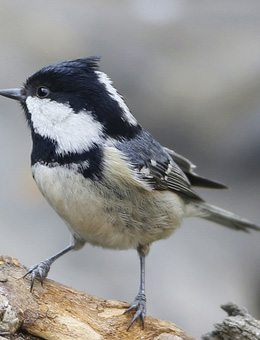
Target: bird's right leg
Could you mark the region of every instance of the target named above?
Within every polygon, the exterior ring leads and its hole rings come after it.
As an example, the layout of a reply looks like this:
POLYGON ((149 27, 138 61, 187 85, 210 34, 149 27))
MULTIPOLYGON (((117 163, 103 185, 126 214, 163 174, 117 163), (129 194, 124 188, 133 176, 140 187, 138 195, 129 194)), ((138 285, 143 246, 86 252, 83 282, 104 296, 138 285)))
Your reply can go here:
POLYGON ((53 262, 65 254, 72 250, 77 250, 84 246, 84 242, 83 241, 75 237, 74 238, 73 243, 72 243, 64 249, 59 252, 58 253, 39 263, 31 267, 23 277, 23 278, 29 275, 30 275, 31 282, 30 291, 32 291, 35 281, 35 279, 39 279, 41 283, 42 284, 43 284, 43 280, 47 277, 48 273, 53 262))

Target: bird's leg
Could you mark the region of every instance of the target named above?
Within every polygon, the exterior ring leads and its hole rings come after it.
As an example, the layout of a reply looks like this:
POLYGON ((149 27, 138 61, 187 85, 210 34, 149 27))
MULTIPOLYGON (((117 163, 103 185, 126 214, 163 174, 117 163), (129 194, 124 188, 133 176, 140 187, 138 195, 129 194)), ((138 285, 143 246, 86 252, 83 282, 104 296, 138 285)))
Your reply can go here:
POLYGON ((85 243, 81 241, 75 238, 74 237, 74 242, 56 254, 45 260, 40 262, 40 263, 35 265, 31 267, 23 277, 23 278, 29 275, 30 273, 31 277, 31 282, 30 291, 32 291, 36 277, 40 280, 41 284, 43 284, 43 280, 47 277, 48 273, 53 262, 59 258, 63 255, 72 250, 81 248, 84 244, 85 243))
MULTIPOLYGON (((126 313, 132 310, 136 310, 136 311, 127 329, 128 331, 130 328, 136 320, 140 318, 142 323, 143 329, 144 327, 144 321, 146 314, 146 304, 145 283, 145 257, 143 249, 142 250, 141 245, 138 249, 139 254, 140 258, 140 286, 139 291, 134 301, 131 305, 125 312, 126 313)), ((149 250, 149 247, 146 248, 149 250)))
POLYGON ((70 245, 64 249, 56 254, 45 260, 40 262, 40 263, 35 265, 31 267, 23 277, 23 278, 31 274, 31 284, 30 291, 32 291, 35 280, 37 277, 40 281, 42 285, 43 284, 43 280, 47 277, 48 273, 53 262, 60 257, 74 248, 74 245, 70 245))

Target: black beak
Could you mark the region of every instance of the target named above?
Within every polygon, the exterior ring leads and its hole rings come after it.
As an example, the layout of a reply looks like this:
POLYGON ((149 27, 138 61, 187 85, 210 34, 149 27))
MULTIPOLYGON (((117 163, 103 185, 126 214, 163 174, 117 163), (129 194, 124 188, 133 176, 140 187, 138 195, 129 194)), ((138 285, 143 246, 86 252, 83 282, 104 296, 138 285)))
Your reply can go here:
POLYGON ((0 95, 5 97, 20 101, 20 102, 24 102, 26 98, 26 94, 24 88, 16 88, 14 89, 6 89, 0 90, 0 95))

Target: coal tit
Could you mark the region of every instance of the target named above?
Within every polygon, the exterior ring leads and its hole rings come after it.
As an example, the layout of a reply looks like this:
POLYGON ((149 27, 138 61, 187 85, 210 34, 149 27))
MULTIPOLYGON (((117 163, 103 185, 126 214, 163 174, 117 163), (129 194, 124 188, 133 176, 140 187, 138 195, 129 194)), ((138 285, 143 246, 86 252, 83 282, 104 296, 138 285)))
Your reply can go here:
POLYGON ((33 144, 31 156, 32 175, 44 197, 66 223, 73 236, 73 242, 62 251, 32 267, 27 274, 31 274, 31 290, 37 277, 42 281, 48 274, 51 264, 58 258, 71 250, 78 250, 86 243, 112 249, 137 249, 140 259, 140 289, 134 301, 126 311, 136 310, 128 328, 139 318, 144 325, 146 310, 145 277, 145 259, 153 242, 170 236, 181 223, 184 217, 200 217, 220 224, 233 229, 245 231, 249 229, 260 230, 258 226, 229 212, 207 203, 193 190, 193 186, 212 188, 225 188, 224 185, 197 175, 194 171, 194 166, 190 161, 173 151, 163 147, 139 124, 130 111, 122 97, 113 86, 108 76, 99 70, 98 65, 99 57, 88 58, 66 61, 45 67, 27 79, 23 87, 16 89, 1 90, 0 95, 17 100, 21 103, 30 128, 33 144))

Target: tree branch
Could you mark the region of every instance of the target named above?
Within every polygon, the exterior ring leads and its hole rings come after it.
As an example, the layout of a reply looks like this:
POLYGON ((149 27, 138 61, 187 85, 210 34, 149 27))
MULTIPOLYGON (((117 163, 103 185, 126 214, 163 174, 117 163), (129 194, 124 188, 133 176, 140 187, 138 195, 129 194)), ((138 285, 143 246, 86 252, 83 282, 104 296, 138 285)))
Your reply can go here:
POLYGON ((35 283, 33 293, 30 292, 30 285, 29 280, 21 277, 26 273, 26 269, 15 259, 7 256, 0 256, 0 339, 2 338, 36 340, 35 336, 48 340, 70 340, 74 339, 87 340, 139 339, 174 340, 195 340, 182 330, 172 323, 152 318, 148 316, 145 323, 145 329, 141 329, 141 323, 135 323, 127 333, 126 329, 133 315, 131 313, 124 315, 123 312, 129 305, 125 302, 105 300, 62 285, 53 281, 46 279, 42 287, 38 281, 35 283), (14 334, 10 337, 7 335, 14 334))
MULTIPOLYGON (((30 290, 30 281, 21 277, 26 273, 26 269, 16 259, 6 256, 0 256, 0 339, 21 340, 75 340, 117 340, 134 339, 159 340, 195 340, 175 325, 169 322, 147 317, 144 331, 141 327, 141 323, 135 323, 127 333, 127 327, 133 315, 129 314, 123 314, 129 304, 119 301, 105 300, 62 285, 53 281, 46 279, 43 286, 37 281, 34 286, 33 294, 30 290)), ((260 322, 253 318, 244 308, 240 308, 234 304, 230 303, 221 307, 228 313, 222 324, 215 324, 215 330, 203 336, 201 340, 260 340, 260 322)))
POLYGON ((222 324, 216 324, 215 329, 210 333, 208 333, 202 337, 202 340, 260 340, 260 321, 256 320, 249 314, 245 308, 240 308, 236 305, 232 303, 228 303, 220 307, 228 313, 228 317, 225 318, 222 324))

